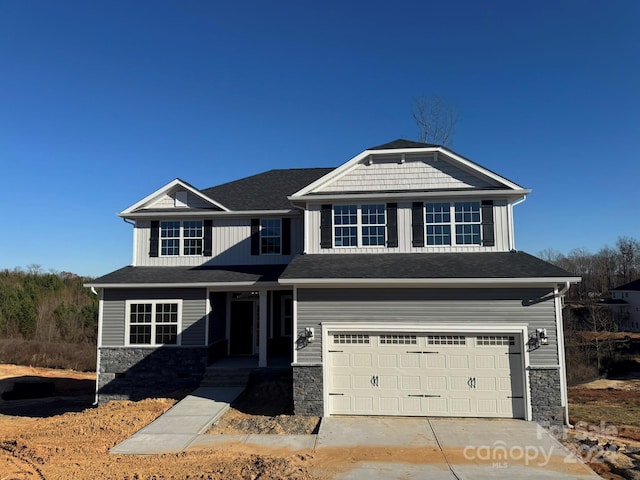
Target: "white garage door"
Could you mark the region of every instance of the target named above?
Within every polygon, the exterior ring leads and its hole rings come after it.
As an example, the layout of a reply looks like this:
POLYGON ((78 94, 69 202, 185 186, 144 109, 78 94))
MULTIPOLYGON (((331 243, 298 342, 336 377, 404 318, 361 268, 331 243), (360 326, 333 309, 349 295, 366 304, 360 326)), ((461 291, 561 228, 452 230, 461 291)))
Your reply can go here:
POLYGON ((523 367, 520 336, 516 334, 406 334, 330 332, 327 356, 329 369, 328 380, 329 414, 372 415, 501 417, 524 418, 523 367))

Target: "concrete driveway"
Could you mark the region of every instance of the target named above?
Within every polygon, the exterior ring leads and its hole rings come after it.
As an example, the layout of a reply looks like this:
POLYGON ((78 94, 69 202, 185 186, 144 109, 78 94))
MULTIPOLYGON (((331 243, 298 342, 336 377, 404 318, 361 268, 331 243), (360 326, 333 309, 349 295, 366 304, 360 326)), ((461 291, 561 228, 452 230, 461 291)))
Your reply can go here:
POLYGON ((596 479, 600 477, 573 456, 545 430, 533 423, 519 420, 406 418, 372 417, 329 417, 322 420, 315 447, 317 454, 333 459, 325 462, 326 475, 336 479, 353 480, 365 478, 369 480, 406 479, 540 479, 596 479))

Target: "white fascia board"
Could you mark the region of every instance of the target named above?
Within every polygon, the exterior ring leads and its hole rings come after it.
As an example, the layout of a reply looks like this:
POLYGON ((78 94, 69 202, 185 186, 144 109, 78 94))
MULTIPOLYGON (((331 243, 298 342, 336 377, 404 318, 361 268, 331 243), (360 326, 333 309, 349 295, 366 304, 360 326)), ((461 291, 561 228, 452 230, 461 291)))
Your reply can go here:
POLYGON ((263 210, 241 211, 228 211, 189 210, 177 209, 174 211, 151 212, 141 211, 128 214, 120 213, 119 216, 132 219, 149 218, 165 218, 169 216, 174 217, 195 217, 199 218, 234 217, 260 217, 283 216, 295 216, 298 214, 297 210, 290 209, 286 210, 263 210))
POLYGON ((454 332, 475 333, 520 333, 526 336, 527 330, 527 324, 519 323, 493 324, 443 323, 432 322, 427 323, 403 322, 398 324, 386 322, 353 322, 349 323, 339 322, 321 322, 323 329, 323 333, 327 334, 331 331, 358 331, 381 332, 399 332, 403 333, 407 332, 426 333, 454 332))
POLYGON ((214 289, 218 287, 226 288, 251 287, 258 287, 277 288, 281 285, 275 282, 194 282, 190 283, 124 283, 102 284, 96 284, 90 283, 84 284, 85 287, 104 288, 122 288, 126 289, 135 288, 210 288, 214 289))
POLYGON ((175 187, 179 186, 192 193, 207 202, 225 211, 229 211, 229 209, 223 206, 223 205, 208 197, 194 187, 183 181, 177 178, 144 198, 138 202, 119 213, 119 216, 129 218, 129 214, 134 212, 148 203, 158 198, 175 187))
POLYGON ((453 190, 443 191, 417 191, 394 193, 368 192, 369 193, 343 193, 317 194, 310 195, 303 197, 295 197, 291 196, 287 197, 290 201, 305 200, 309 202, 316 201, 318 202, 323 201, 351 199, 356 200, 381 199, 393 200, 429 198, 445 198, 449 199, 474 197, 491 198, 504 198, 515 200, 522 198, 531 193, 531 190, 525 189, 515 191, 513 190, 484 190, 479 190, 457 191, 453 190))
POLYGON ((547 277, 543 278, 450 278, 439 279, 435 278, 415 279, 379 278, 373 279, 351 278, 305 279, 280 279, 279 284, 284 285, 294 285, 298 287, 309 286, 328 288, 332 287, 349 288, 369 287, 374 288, 442 287, 474 288, 489 287, 502 287, 515 285, 519 287, 548 285, 553 286, 569 283, 577 283, 582 279, 579 277, 547 277))

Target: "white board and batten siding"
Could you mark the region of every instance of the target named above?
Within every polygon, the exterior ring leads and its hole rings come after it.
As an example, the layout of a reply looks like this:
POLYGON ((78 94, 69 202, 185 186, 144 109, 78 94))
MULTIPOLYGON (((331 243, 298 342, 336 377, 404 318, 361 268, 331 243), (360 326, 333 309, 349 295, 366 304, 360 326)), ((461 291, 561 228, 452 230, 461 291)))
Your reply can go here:
POLYGON ((182 300, 181 337, 181 346, 201 346, 206 345, 206 337, 207 293, 206 289, 166 289, 147 288, 143 289, 105 289, 103 301, 102 334, 102 342, 101 347, 117 347, 125 345, 126 301, 178 299, 182 300))
POLYGON ((313 328, 316 334, 312 343, 297 351, 297 364, 322 364, 323 349, 321 332, 323 323, 368 324, 375 330, 375 325, 406 324, 418 324, 427 332, 429 325, 468 325, 470 331, 475 326, 522 324, 528 325, 528 335, 534 335, 537 328, 546 328, 549 343, 529 353, 531 365, 554 367, 559 366, 555 317, 555 303, 551 300, 524 307, 521 301, 539 298, 549 293, 547 289, 395 289, 312 289, 298 288, 297 293, 297 336, 307 327, 313 328))
MULTIPOLYGON (((495 200, 494 205, 494 225, 495 245, 490 247, 479 245, 445 246, 436 246, 414 247, 412 243, 412 217, 411 202, 398 202, 397 215, 398 247, 390 248, 385 246, 369 247, 337 247, 326 249, 321 248, 320 234, 321 230, 321 204, 308 204, 307 224, 308 244, 305 251, 310 254, 329 253, 333 254, 368 253, 428 253, 447 252, 451 253, 472 252, 498 252, 509 251, 513 248, 510 242, 510 231, 509 208, 505 201, 495 200)), ((335 204, 380 203, 385 204, 386 202, 369 201, 365 202, 354 202, 344 201, 335 204)))
POLYGON ((235 219, 213 219, 212 252, 212 257, 199 255, 193 256, 167 256, 149 257, 150 221, 141 220, 137 221, 134 230, 136 248, 134 261, 136 266, 197 266, 205 264, 210 265, 241 265, 264 264, 282 264, 289 263, 295 255, 301 253, 303 248, 303 230, 301 217, 292 217, 291 222, 291 255, 251 255, 251 226, 249 218, 235 219))

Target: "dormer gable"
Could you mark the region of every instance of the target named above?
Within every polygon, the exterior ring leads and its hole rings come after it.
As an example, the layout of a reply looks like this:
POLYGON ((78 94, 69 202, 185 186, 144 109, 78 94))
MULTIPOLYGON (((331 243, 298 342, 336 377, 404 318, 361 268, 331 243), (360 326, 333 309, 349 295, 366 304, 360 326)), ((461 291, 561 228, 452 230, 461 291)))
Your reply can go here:
POLYGON ((373 195, 377 194, 398 195, 412 195, 424 193, 451 191, 491 191, 499 195, 518 197, 530 192, 505 178, 469 160, 442 146, 426 144, 399 139, 389 143, 368 149, 289 197, 292 200, 330 195, 373 195))
POLYGON ((126 218, 137 216, 141 214, 159 212, 184 212, 196 210, 225 211, 229 211, 226 207, 207 196, 191 185, 181 179, 176 179, 152 193, 135 204, 120 212, 119 216, 126 218))

